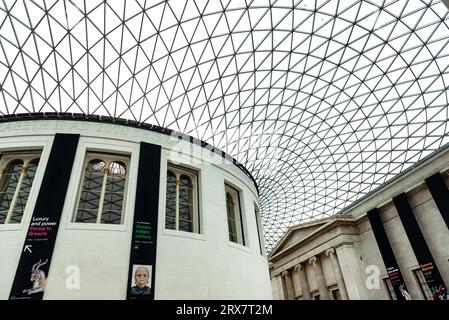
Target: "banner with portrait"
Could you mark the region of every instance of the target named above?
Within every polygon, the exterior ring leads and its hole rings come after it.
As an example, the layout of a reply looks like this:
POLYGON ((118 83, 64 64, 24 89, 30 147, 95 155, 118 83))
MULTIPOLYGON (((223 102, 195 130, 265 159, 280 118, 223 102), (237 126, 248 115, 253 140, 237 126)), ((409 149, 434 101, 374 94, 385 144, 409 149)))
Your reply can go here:
POLYGON ((134 216, 129 269, 127 292, 127 300, 154 300, 154 294, 156 257, 157 229, 160 175, 161 147, 152 144, 141 142, 138 173, 134 216))

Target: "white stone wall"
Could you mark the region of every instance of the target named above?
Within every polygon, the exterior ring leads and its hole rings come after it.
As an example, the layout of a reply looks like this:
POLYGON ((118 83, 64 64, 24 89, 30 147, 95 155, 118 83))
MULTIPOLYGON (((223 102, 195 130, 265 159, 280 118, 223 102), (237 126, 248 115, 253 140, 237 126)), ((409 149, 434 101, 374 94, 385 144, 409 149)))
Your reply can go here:
POLYGON ((109 124, 68 121, 39 121, 0 123, 0 149, 13 145, 20 147, 35 144, 44 146, 43 153, 23 222, 20 226, 0 225, 0 250, 2 254, 0 261, 0 299, 7 299, 12 284, 37 193, 51 146, 53 133, 81 133, 80 140, 60 224, 48 278, 44 299, 125 299, 126 295, 133 213, 140 141, 161 145, 162 149, 158 228, 155 299, 271 299, 273 295, 271 289, 266 258, 260 254, 254 207, 258 202, 256 190, 250 179, 236 166, 205 149, 177 139, 149 131, 109 124), (86 149, 117 151, 130 154, 131 158, 128 170, 128 182, 124 225, 104 225, 76 224, 71 222, 76 205, 86 149), (166 167, 169 159, 199 170, 201 234, 194 234, 164 229, 166 167), (239 187, 241 194, 246 246, 229 243, 224 190, 225 181, 239 187), (79 267, 81 277, 80 290, 67 290, 65 284, 67 277, 66 268, 73 265, 79 267), (191 148, 194 152, 194 157, 190 158, 173 151, 186 150, 191 148))
MULTIPOLYGON (((269 284, 268 269, 267 261, 260 254, 254 209, 254 202, 258 203, 255 194, 247 188, 242 188, 241 195, 245 233, 245 247, 228 241, 228 233, 226 208, 224 204, 225 194, 224 181, 242 187, 237 178, 228 173, 224 173, 213 165, 203 164, 194 168, 200 171, 203 196, 200 200, 203 214, 204 234, 200 235, 170 232, 173 230, 164 230, 164 221, 159 219, 159 230, 163 231, 159 235, 157 276, 161 279, 177 279, 173 281, 159 281, 156 288, 157 298, 162 299, 184 299, 188 298, 197 299, 228 299, 232 298, 257 299, 266 299, 272 297, 271 288, 263 284, 269 284), (192 270, 190 276, 186 277, 184 268, 192 270), (175 246, 177 250, 173 253, 175 246)), ((165 202, 162 195, 160 205, 165 213, 165 202)), ((161 185, 165 183, 165 175, 161 180, 161 185)), ((162 158, 169 156, 165 152, 162 158)))
POLYGON ((271 278, 271 284, 273 299, 276 300, 282 300, 282 298, 280 294, 279 287, 280 289, 279 279, 275 277, 271 278))
MULTIPOLYGON (((365 299, 376 300, 389 299, 388 291, 383 282, 387 275, 383 260, 369 222, 366 216, 351 219, 356 227, 339 227, 334 221, 340 219, 338 215, 328 219, 327 224, 332 226, 315 230, 315 234, 304 237, 298 236, 303 233, 301 229, 297 227, 299 233, 286 239, 288 246, 282 244, 278 247, 279 251, 272 255, 270 262, 273 266, 270 272, 272 276, 308 259, 314 255, 320 258, 321 264, 326 285, 329 289, 336 284, 335 273, 328 256, 322 254, 328 248, 334 247, 336 251, 348 294, 349 299, 365 299), (369 276, 373 274, 372 267, 379 269, 379 281, 377 287, 367 286, 366 282, 369 276), (291 239, 298 239, 295 246, 291 239)), ((408 192, 408 200, 427 244, 433 256, 444 281, 449 284, 449 231, 427 187, 419 187, 424 181, 417 179, 414 185, 410 185, 408 190, 396 190, 396 192, 408 192)), ((412 299, 421 300, 425 298, 413 271, 420 267, 392 200, 390 199, 378 210, 389 241, 412 299)), ((306 271, 311 297, 318 292, 318 282, 313 269, 308 263, 304 263, 306 271)), ((297 289, 297 296, 303 293, 298 288, 300 283, 295 279, 294 283, 297 289)), ((445 177, 445 182, 449 188, 449 177, 445 177)), ((374 199, 380 197, 383 195, 373 195, 374 199)), ((418 178, 426 175, 420 172, 418 178)))

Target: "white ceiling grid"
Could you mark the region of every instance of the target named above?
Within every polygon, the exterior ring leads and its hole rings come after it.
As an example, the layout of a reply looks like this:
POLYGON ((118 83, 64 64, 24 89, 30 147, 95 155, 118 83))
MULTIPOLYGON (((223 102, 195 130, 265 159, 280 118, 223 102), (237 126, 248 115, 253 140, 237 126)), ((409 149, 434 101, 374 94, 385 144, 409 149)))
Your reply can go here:
POLYGON ((245 165, 257 180, 261 193, 261 210, 267 245, 269 250, 289 226, 336 213, 444 144, 448 142, 449 26, 448 11, 440 1, 398 0, 389 1, 331 0, 318 1, 218 0, 157 1, 139 0, 114 1, 30 0, 3 0, 0 4, 0 113, 69 112, 129 119, 170 128, 194 136, 222 149, 245 165))

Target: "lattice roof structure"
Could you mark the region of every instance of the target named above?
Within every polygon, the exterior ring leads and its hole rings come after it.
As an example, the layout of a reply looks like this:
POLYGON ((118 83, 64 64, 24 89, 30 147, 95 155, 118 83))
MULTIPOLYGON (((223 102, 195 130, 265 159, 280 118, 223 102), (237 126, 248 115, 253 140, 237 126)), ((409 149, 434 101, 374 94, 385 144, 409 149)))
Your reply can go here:
POLYGON ((269 250, 289 226, 336 213, 448 142, 449 17, 447 8, 438 0, 404 0, 382 1, 212 0, 160 1, 138 0, 115 1, 35 0, 4 0, 0 5, 0 113, 4 115, 41 112, 68 112, 123 118, 170 128, 206 141, 233 156, 248 168, 259 184, 262 220, 269 250))

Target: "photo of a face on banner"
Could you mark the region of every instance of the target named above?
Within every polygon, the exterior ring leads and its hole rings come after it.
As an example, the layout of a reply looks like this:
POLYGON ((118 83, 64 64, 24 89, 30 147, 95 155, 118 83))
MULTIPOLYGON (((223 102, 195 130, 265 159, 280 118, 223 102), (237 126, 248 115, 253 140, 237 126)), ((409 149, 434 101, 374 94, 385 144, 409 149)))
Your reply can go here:
POLYGON ((152 265, 133 265, 133 279, 131 284, 130 293, 132 295, 149 295, 151 292, 151 283, 152 265))

